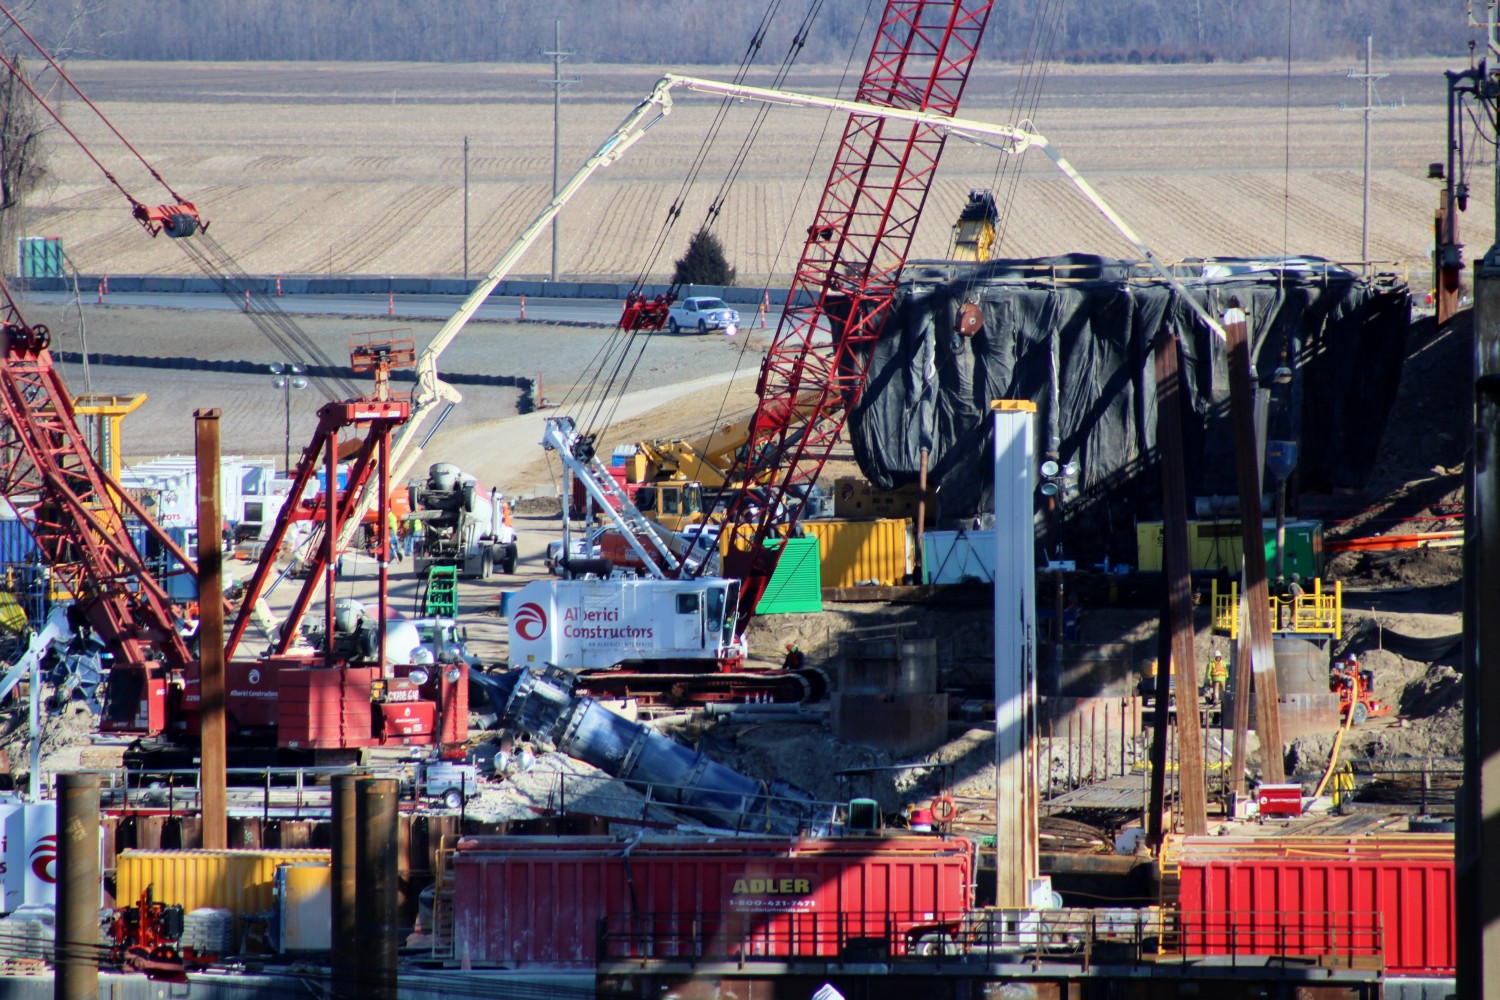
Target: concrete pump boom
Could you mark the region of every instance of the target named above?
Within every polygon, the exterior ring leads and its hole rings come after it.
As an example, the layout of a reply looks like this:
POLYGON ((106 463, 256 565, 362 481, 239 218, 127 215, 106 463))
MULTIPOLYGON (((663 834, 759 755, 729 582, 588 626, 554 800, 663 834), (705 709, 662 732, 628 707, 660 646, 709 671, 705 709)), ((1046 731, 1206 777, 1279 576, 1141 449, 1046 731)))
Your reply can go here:
MULTIPOLYGON (((1003 151, 1016 155, 1031 147, 1040 148, 1103 216, 1137 250, 1221 340, 1225 335, 1219 321, 1192 297, 1165 264, 1042 134, 1019 126, 1001 125, 933 113, 669 74, 660 79, 649 94, 581 166, 518 237, 423 350, 417 361, 417 386, 412 399, 411 417, 391 445, 391 482, 400 484, 409 476, 422 451, 418 439, 425 417, 442 401, 458 403, 462 396, 438 377, 437 360, 499 284, 577 192, 598 170, 615 162, 655 124, 672 110, 671 91, 676 88, 777 105, 823 108, 922 124, 954 137, 990 146, 1004 139, 1003 151)), ((358 524, 376 500, 373 484, 360 496, 356 510, 341 532, 338 546, 347 547, 358 524)))
POLYGON ((1210 329, 1223 340, 1225 334, 1218 320, 1193 298, 1154 252, 1042 134, 1020 126, 998 125, 933 112, 875 105, 841 99, 820 97, 789 91, 727 83, 692 77, 669 74, 658 84, 685 88, 698 92, 786 106, 815 107, 920 124, 955 138, 984 145, 996 146, 993 140, 1006 140, 1008 144, 997 147, 1008 153, 1019 154, 1031 147, 1041 149, 1084 196, 1184 300, 1210 329))
MULTIPOLYGON (((547 229, 553 219, 595 172, 617 160, 671 109, 669 78, 663 78, 570 178, 498 260, 496 264, 424 348, 417 360, 417 387, 413 394, 410 417, 391 445, 391 483, 405 483, 420 456, 423 443, 417 443, 425 418, 441 401, 461 402, 461 395, 438 377, 437 361, 483 303, 526 252, 547 229)), ((376 501, 373 485, 362 492, 353 516, 346 524, 338 539, 341 548, 348 544, 361 519, 376 501)))

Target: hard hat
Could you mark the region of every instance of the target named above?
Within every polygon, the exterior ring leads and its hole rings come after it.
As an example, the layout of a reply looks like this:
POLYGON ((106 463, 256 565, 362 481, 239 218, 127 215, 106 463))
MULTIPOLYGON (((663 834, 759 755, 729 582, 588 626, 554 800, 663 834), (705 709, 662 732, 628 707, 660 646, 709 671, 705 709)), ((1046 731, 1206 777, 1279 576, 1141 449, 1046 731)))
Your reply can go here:
POLYGON ((1347 658, 1347 663, 1351 666, 1357 666, 1358 662, 1357 657, 1353 654, 1349 654, 1347 658))

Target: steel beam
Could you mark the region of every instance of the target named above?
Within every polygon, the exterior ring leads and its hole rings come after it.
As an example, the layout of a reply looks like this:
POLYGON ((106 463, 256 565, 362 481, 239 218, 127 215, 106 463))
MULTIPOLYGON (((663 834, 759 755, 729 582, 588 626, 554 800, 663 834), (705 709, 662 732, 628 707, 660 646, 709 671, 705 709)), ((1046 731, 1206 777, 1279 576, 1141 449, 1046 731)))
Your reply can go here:
POLYGON ((97 776, 69 773, 58 775, 58 853, 55 867, 59 876, 54 948, 55 969, 54 994, 55 1000, 97 1000, 99 963, 102 950, 99 929, 100 872, 99 859, 99 785, 97 776))
MULTIPOLYGON (((1167 614, 1158 627, 1170 635, 1170 670, 1176 681, 1176 725, 1180 758, 1178 774, 1184 832, 1190 836, 1207 833, 1206 795, 1204 782, 1203 747, 1197 691, 1197 672, 1193 648, 1194 626, 1187 525, 1187 498, 1182 442, 1182 400, 1177 338, 1164 330, 1158 333, 1154 347, 1156 384, 1156 446, 1162 484, 1163 526, 1163 565, 1165 572, 1167 614)), ((1157 726, 1152 761, 1154 770, 1164 765, 1166 727, 1163 723, 1169 701, 1167 662, 1161 662, 1157 680, 1157 726)), ((1153 773, 1152 788, 1153 824, 1163 811, 1165 780, 1153 773)))
POLYGON ((1034 431, 1037 406, 1028 400, 1005 400, 993 402, 996 538, 994 601, 996 768, 996 905, 1004 908, 1028 906, 1028 881, 1039 876, 1039 804, 1036 753, 1036 547, 1035 494, 1037 471, 1034 431))
POLYGON ((1284 783, 1285 776, 1271 623, 1266 612, 1270 602, 1261 509, 1260 459, 1255 428, 1255 395, 1248 322, 1236 299, 1232 298, 1224 319, 1229 370, 1231 411, 1240 505, 1244 568, 1243 599, 1247 608, 1248 643, 1234 660, 1234 733, 1233 760, 1235 791, 1242 791, 1252 676, 1257 709, 1257 729, 1261 744, 1264 782, 1284 783))
POLYGON ((197 499, 199 623, 198 632, 201 721, 200 736, 200 787, 202 791, 202 844, 205 849, 227 849, 227 733, 225 695, 225 620, 222 573, 223 549, 220 474, 220 409, 195 410, 195 444, 197 499))

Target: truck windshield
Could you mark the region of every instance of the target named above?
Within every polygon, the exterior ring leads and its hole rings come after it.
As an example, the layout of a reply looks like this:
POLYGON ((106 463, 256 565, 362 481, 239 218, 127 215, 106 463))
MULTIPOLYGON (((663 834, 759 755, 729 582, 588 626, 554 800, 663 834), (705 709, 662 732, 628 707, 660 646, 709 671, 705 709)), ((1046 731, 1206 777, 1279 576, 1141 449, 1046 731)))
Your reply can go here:
POLYGON ((702 513, 702 495, 701 488, 697 485, 684 488, 683 501, 683 513, 688 514, 702 513))
POLYGON ((697 308, 701 310, 709 310, 724 309, 728 308, 725 302, 721 299, 713 298, 697 300, 697 308))

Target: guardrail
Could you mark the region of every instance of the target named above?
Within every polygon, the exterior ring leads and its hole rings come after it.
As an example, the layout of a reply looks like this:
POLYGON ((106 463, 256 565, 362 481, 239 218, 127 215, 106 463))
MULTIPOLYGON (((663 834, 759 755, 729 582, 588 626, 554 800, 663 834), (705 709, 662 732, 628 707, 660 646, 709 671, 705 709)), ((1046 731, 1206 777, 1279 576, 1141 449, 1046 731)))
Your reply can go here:
POLYGON ((1183 957, 1224 957, 1232 965, 1268 957, 1314 959, 1334 967, 1384 968, 1384 932, 1382 915, 1375 911, 1347 911, 1333 910, 1301 911, 1257 910, 1249 911, 1185 911, 1176 915, 1180 925, 1180 947, 1183 957))
POLYGON ((1076 964, 1086 971, 1094 964, 1127 965, 1159 961, 1164 957, 1217 960, 1220 964, 1264 966, 1268 959, 1313 961, 1330 968, 1382 969, 1382 918, 1375 912, 1328 911, 1182 914, 1147 908, 998 909, 944 914, 903 911, 879 912, 805 912, 792 908, 775 912, 663 912, 607 914, 598 925, 598 955, 601 961, 717 961, 745 963, 757 960, 835 959, 844 962, 895 963, 984 960, 1034 964, 1076 964))
MULTIPOLYGON (((1272 631, 1277 633, 1329 635, 1336 639, 1342 638, 1342 582, 1335 582, 1332 591, 1324 591, 1321 578, 1312 582, 1312 591, 1294 598, 1281 598, 1270 596, 1267 609, 1272 631)), ((1214 631, 1228 635, 1231 641, 1238 640, 1241 620, 1241 599, 1237 582, 1231 582, 1228 593, 1220 593, 1217 579, 1211 584, 1211 601, 1214 631)))

